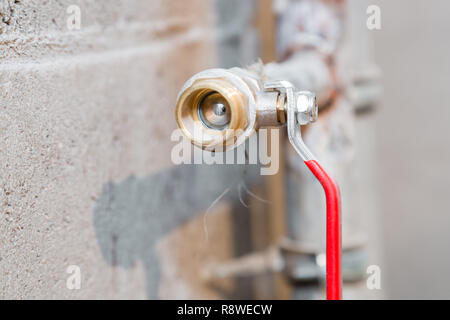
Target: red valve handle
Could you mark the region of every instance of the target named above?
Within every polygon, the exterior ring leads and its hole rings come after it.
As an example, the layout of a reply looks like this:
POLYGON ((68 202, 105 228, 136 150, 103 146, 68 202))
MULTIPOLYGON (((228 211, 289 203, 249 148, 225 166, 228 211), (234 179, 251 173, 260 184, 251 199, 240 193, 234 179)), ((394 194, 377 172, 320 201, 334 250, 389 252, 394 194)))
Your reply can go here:
POLYGON ((304 162, 319 181, 324 189, 326 198, 326 272, 326 278, 327 300, 342 300, 342 283, 341 260, 341 213, 340 192, 337 184, 325 171, 316 160, 309 160, 304 162))

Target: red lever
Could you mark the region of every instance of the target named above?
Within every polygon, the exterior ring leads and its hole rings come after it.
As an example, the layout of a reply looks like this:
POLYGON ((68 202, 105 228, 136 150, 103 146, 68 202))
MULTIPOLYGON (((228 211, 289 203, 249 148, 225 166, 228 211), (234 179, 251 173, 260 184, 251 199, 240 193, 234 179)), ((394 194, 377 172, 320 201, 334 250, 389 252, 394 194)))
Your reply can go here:
POLYGON ((319 181, 323 187, 326 197, 326 278, 327 300, 342 300, 342 283, 341 260, 341 213, 340 192, 337 184, 325 171, 316 160, 309 160, 304 162, 319 181))

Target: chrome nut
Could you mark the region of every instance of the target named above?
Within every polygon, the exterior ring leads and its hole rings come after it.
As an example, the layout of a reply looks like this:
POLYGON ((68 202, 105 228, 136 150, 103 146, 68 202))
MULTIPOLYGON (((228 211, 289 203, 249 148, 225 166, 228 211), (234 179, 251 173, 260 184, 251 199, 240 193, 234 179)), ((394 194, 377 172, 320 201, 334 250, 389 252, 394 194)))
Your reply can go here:
POLYGON ((316 96, 314 93, 307 91, 300 91, 295 93, 296 113, 297 121, 300 125, 304 125, 315 122, 318 117, 318 106, 316 96))

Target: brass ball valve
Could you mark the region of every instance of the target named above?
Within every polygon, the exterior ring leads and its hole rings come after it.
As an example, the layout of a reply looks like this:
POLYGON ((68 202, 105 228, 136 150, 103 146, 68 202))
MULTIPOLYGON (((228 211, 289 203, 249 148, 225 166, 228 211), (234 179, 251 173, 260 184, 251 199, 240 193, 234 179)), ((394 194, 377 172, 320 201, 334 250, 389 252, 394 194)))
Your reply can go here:
MULTIPOLYGON (((285 125, 288 111, 287 104, 288 104, 287 93, 283 86, 291 86, 286 82, 280 82, 279 86, 269 82, 264 83, 258 76, 250 71, 238 68, 226 69, 211 69, 203 71, 193 76, 185 83, 178 96, 176 110, 176 120, 179 127, 194 145, 210 151, 223 149, 228 150, 241 144, 256 131, 262 127, 285 125)), ((300 124, 305 124, 313 122, 317 119, 318 111, 314 93, 303 91, 292 91, 295 102, 295 110, 300 124)))
POLYGON ((311 171, 323 186, 325 192, 327 205, 326 233, 327 237, 326 267, 327 277, 327 298, 335 300, 342 298, 340 195, 338 185, 325 171, 320 165, 302 140, 300 126, 314 122, 318 116, 318 108, 315 95, 307 91, 297 91, 289 81, 265 81, 254 72, 239 68, 226 69, 211 69, 203 71, 191 77, 183 86, 178 96, 175 115, 178 126, 186 137, 195 145, 205 150, 212 151, 224 151, 232 149, 243 143, 260 128, 271 126, 281 126, 287 123, 287 129, 289 141, 311 171))

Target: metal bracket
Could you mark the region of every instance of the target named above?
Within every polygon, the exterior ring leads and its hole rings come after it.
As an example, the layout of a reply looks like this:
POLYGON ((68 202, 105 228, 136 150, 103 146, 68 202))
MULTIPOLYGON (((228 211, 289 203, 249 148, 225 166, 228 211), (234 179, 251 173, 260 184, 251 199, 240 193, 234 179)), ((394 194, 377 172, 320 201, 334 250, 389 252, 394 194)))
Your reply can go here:
POLYGON ((267 91, 277 91, 286 96, 285 110, 287 114, 287 127, 288 137, 291 144, 304 161, 315 160, 315 158, 303 141, 301 134, 301 125, 305 125, 313 122, 317 119, 318 113, 318 107, 315 94, 308 91, 296 91, 294 86, 289 81, 269 81, 264 84, 264 89, 267 91))

